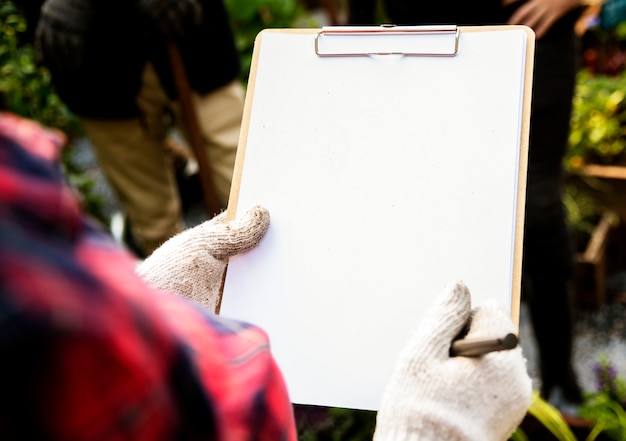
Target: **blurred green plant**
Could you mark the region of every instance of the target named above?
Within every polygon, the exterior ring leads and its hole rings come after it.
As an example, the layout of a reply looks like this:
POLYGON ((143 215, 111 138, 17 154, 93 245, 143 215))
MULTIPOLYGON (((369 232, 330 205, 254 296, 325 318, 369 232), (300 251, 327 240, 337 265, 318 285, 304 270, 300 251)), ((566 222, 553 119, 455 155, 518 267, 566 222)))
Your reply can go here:
POLYGON ((53 90, 49 72, 37 63, 33 45, 21 43, 20 37, 27 31, 26 21, 11 1, 0 0, 0 94, 4 107, 11 112, 36 121, 45 126, 58 129, 67 135, 68 142, 62 153, 62 165, 68 181, 81 195, 87 212, 103 222, 107 222, 102 210, 103 200, 94 193, 94 181, 88 177, 70 160, 75 139, 83 134, 82 127, 78 118, 73 115, 53 90))
POLYGON ((588 192, 583 190, 574 184, 567 184, 563 199, 569 226, 570 224, 575 248, 575 252, 584 252, 590 238, 606 208, 602 203, 595 198, 588 192))
MULTIPOLYGON (((588 181, 584 172, 585 166, 589 164, 614 165, 626 165, 626 72, 610 75, 605 73, 593 74, 590 69, 582 69, 578 74, 573 104, 568 147, 564 160, 564 167, 567 173, 588 181)), ((564 200, 568 221, 575 237, 575 241, 578 251, 582 251, 596 224, 606 207, 595 198, 571 182, 566 186, 564 200)))
POLYGON ((17 114, 37 121, 47 126, 59 129, 71 137, 81 133, 81 129, 79 121, 67 108, 60 99, 53 91, 49 74, 47 70, 36 63, 35 52, 31 44, 20 44, 20 35, 26 32, 26 23, 14 4, 10 1, 0 0, 0 92, 7 108, 17 114))
POLYGON ((371 441, 373 436, 376 420, 376 412, 370 411, 339 408, 327 408, 311 406, 299 406, 297 413, 296 411, 297 421, 298 439, 301 441, 371 441))
MULTIPOLYGON (((559 441, 578 441, 567 423, 564 419, 559 411, 547 401, 540 397, 537 391, 534 391, 532 401, 527 413, 535 418, 559 441)), ((520 441, 528 439, 522 429, 518 428, 511 438, 514 441, 520 441)))
POLYGON ((592 393, 586 395, 585 400, 580 410, 581 416, 595 422, 594 432, 598 434, 602 433, 606 435, 611 439, 617 441, 626 441, 626 380, 619 376, 615 367, 606 356, 602 356, 594 368, 596 384, 596 392, 592 393))
POLYGON ((614 164, 624 159, 624 155, 626 151, 626 74, 621 74, 617 76, 599 75, 591 75, 588 70, 581 70, 578 74, 574 98, 568 149, 565 159, 565 169, 578 174, 587 163, 614 164))

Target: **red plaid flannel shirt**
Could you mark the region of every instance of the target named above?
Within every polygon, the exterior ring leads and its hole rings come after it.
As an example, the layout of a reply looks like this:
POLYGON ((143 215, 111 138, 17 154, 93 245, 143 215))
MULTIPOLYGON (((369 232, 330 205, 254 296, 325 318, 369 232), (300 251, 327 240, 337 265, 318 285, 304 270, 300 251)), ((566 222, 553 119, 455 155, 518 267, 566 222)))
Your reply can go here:
POLYGON ((64 136, 8 113, 0 114, 0 439, 47 440, 292 440, 296 438, 293 410, 280 372, 270 352, 267 335, 257 327, 220 318, 190 304, 176 296, 152 290, 135 275, 133 258, 113 243, 108 235, 82 214, 78 199, 65 183, 57 161, 64 136))

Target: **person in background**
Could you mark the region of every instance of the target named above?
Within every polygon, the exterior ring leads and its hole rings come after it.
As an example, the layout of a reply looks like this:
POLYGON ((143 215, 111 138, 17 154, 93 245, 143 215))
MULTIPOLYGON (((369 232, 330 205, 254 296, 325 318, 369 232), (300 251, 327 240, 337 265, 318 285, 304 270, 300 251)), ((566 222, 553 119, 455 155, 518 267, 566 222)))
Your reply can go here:
MULTIPOLYGON (((523 274, 522 279, 523 298, 529 306, 531 318, 539 349, 541 384, 541 394, 564 411, 571 412, 582 402, 581 390, 571 361, 573 340, 572 334, 573 310, 572 297, 573 251, 570 234, 562 201, 564 175, 562 161, 567 147, 575 79, 579 64, 578 41, 574 26, 584 7, 582 0, 495 0, 478 2, 460 1, 420 2, 397 0, 386 0, 382 3, 385 15, 395 24, 414 25, 446 24, 471 25, 523 24, 532 28, 536 36, 536 45, 530 131, 524 240, 523 274)), ((375 24, 377 0, 349 0, 349 24, 375 24)))
POLYGON ((129 1, 63 0, 14 0, 27 20, 30 35, 42 63, 49 69, 55 90, 71 111, 81 119, 100 166, 114 191, 127 218, 137 254, 144 258, 166 240, 184 229, 180 198, 170 152, 166 146, 166 138, 173 127, 182 134, 186 132, 168 53, 168 43, 174 43, 179 49, 192 91, 192 97, 217 195, 222 208, 227 206, 243 110, 244 89, 239 79, 240 61, 223 0, 133 0, 129 1))
MULTIPOLYGON (((77 194, 68 187, 58 162, 64 135, 12 114, 0 112, 0 360, 0 431, 2 440, 77 441, 110 440, 228 440, 293 441, 297 439, 292 406, 282 374, 272 355, 267 334, 258 327, 215 315, 208 307, 216 305, 228 257, 251 249, 262 239, 270 224, 269 212, 261 206, 253 207, 230 222, 221 215, 176 235, 138 265, 138 261, 82 213, 77 194)), ((399 358, 378 410, 375 441, 437 440, 504 441, 520 423, 530 404, 532 389, 521 347, 473 358, 451 357, 448 350, 453 339, 469 326, 468 337, 500 336, 515 330, 509 314, 499 305, 487 305, 472 310, 469 289, 458 281, 444 289, 399 358)))

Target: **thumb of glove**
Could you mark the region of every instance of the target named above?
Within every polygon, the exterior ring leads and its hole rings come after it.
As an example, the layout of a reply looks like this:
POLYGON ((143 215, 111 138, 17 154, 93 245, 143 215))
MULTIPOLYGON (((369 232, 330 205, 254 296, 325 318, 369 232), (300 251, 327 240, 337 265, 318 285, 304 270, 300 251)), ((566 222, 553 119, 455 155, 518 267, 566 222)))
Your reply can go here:
POLYGON ((178 294, 204 306, 212 311, 216 312, 220 300, 222 283, 228 257, 245 252, 257 245, 269 227, 270 218, 268 210, 260 206, 256 206, 230 222, 225 220, 225 213, 177 235, 167 241, 136 267, 137 274, 150 285, 158 289, 178 294))
MULTIPOLYGON (((466 325, 471 315, 471 298, 469 290, 463 282, 458 281, 447 286, 439 295, 425 317, 420 326, 406 346, 406 350, 416 353, 422 354, 423 358, 442 360, 449 356, 449 343, 458 336, 466 325)), ((400 357, 406 360, 415 360, 413 356, 400 357)))

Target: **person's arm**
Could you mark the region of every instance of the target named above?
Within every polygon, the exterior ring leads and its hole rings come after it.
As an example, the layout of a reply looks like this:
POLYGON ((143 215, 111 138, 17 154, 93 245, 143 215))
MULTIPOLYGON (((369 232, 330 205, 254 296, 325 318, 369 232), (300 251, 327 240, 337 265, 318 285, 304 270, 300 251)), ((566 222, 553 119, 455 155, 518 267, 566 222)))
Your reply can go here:
MULTIPOLYGON (((267 335, 259 327, 221 318, 177 295, 152 288, 135 273, 136 260, 82 213, 76 193, 68 188, 58 163, 64 135, 44 129, 35 122, 0 112, 0 272, 0 356, 6 374, 0 380, 0 426, 5 437, 42 440, 145 439, 223 439, 297 440, 292 408, 284 381, 270 350, 267 335)), ((239 219, 229 223, 189 230, 202 236, 205 247, 193 251, 212 253, 222 259, 247 231, 254 236, 248 243, 256 243, 265 230, 254 230, 255 221, 238 232, 239 219)), ((217 284, 222 280, 218 270, 217 279, 208 278, 204 283, 217 284)), ((171 266, 172 276, 181 275, 171 266)))
MULTIPOLYGON (((510 17, 508 24, 520 24, 529 26, 533 29, 538 40, 544 36, 552 26, 561 18, 569 12, 584 5, 583 0, 530 0, 523 3, 510 17)), ((511 6, 521 0, 503 0, 503 6, 511 6)))

